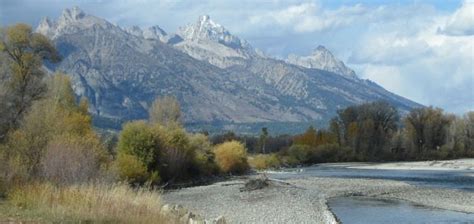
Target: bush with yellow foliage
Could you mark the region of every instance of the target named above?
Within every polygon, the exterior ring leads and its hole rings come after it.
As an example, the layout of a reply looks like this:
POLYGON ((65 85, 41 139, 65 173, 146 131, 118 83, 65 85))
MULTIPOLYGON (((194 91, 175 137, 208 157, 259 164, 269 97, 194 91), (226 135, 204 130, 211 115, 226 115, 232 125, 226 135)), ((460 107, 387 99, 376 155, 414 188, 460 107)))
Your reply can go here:
POLYGON ((248 161, 251 167, 258 170, 273 169, 281 167, 282 164, 278 155, 273 153, 274 154, 259 154, 252 156, 248 157, 248 161))
POLYGON ((245 146, 241 143, 237 141, 230 141, 217 145, 214 150, 215 158, 216 163, 220 169, 222 173, 239 174, 243 173, 247 171, 249 167, 247 159, 247 152, 245 146))

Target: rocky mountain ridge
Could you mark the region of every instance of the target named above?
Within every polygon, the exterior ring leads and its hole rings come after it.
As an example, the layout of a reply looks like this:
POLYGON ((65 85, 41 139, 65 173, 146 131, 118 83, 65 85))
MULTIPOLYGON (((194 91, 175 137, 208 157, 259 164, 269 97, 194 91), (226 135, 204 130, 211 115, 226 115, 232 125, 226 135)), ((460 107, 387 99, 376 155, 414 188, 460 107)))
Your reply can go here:
POLYGON ((323 49, 315 49, 319 52, 320 63, 312 61, 309 65, 297 62, 291 63, 265 56, 245 41, 232 34, 222 26, 211 20, 209 16, 202 16, 194 23, 179 29, 175 34, 168 34, 157 26, 144 29, 138 27, 122 28, 97 17, 85 13, 78 8, 64 10, 62 15, 55 21, 43 18, 36 31, 51 37, 64 59, 59 65, 50 66, 50 70, 59 70, 71 75, 75 92, 79 96, 86 96, 90 102, 90 110, 96 118, 103 120, 123 121, 146 118, 146 111, 155 97, 166 95, 175 95, 182 105, 185 124, 239 124, 269 122, 300 122, 327 121, 337 110, 350 105, 377 100, 387 100, 402 110, 407 110, 420 105, 389 92, 372 82, 360 79, 348 68, 328 51, 323 49))

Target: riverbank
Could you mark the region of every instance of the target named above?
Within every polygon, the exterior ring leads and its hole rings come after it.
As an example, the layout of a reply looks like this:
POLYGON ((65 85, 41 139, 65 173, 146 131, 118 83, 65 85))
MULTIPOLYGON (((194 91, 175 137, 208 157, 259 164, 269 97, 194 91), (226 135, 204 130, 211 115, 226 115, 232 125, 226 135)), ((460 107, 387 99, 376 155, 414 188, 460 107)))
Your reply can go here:
POLYGON ((439 160, 429 161, 407 162, 398 162, 386 163, 370 164, 358 163, 352 166, 349 166, 349 168, 362 169, 375 169, 398 170, 474 170, 474 159, 458 159, 456 160, 439 160))
POLYGON ((317 177, 301 177, 285 179, 286 185, 275 181, 267 188, 243 193, 239 190, 248 178, 254 178, 258 175, 237 178, 205 186, 201 186, 166 192, 162 196, 163 202, 173 204, 180 204, 189 209, 210 219, 223 215, 231 223, 336 223, 336 219, 327 206, 327 200, 333 197, 350 196, 364 196, 380 198, 406 200, 419 205, 468 213, 474 213, 474 193, 470 191, 462 191, 451 189, 427 187, 412 185, 406 182, 394 180, 351 178, 317 177))

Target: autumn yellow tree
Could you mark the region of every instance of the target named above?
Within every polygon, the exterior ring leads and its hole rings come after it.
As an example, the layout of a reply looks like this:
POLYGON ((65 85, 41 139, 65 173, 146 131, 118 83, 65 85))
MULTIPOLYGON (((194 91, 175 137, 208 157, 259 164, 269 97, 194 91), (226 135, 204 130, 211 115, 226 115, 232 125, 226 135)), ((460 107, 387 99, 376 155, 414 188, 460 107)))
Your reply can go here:
MULTIPOLYGON (((21 161, 28 174, 34 177, 45 174, 43 168, 48 165, 47 170, 51 176, 55 172, 66 168, 57 166, 60 165, 59 160, 65 160, 65 156, 71 156, 77 153, 78 157, 91 155, 96 161, 94 166, 98 168, 100 162, 105 160, 105 152, 99 138, 94 131, 92 127, 91 117, 76 103, 76 99, 70 83, 69 77, 63 74, 56 74, 47 81, 48 91, 43 99, 37 101, 32 105, 31 110, 27 113, 18 129, 9 134, 6 143, 6 148, 10 157, 21 161)), ((70 163, 63 166, 72 166, 76 163, 70 163)))
POLYGON ((181 124, 181 112, 180 105, 178 101, 175 97, 171 96, 160 97, 156 98, 149 110, 149 120, 151 123, 158 124, 168 127, 169 126, 175 126, 181 124))
POLYGON ((45 73, 42 67, 44 60, 53 63, 58 62, 60 58, 58 53, 51 42, 44 36, 38 33, 34 33, 29 25, 23 24, 18 24, 1 30, 0 35, 0 57, 2 60, 0 67, 1 71, 0 84, 0 113, 0 141, 6 138, 6 134, 9 130, 18 126, 21 120, 31 106, 33 102, 43 97, 46 92, 46 86, 43 80, 45 73))

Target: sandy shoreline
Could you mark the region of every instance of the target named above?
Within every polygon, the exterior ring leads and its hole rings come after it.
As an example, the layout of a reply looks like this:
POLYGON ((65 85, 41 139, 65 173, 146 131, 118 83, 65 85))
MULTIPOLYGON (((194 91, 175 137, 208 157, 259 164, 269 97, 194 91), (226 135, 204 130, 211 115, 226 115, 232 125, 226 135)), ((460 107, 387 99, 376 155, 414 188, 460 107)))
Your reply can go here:
MULTIPOLYGON (((468 213, 474 213, 474 192, 416 186, 401 181, 387 180, 309 177, 285 180, 292 185, 274 184, 267 188, 248 192, 240 192, 239 188, 243 186, 246 179, 256 176, 248 176, 232 180, 221 182, 206 186, 193 187, 163 193, 163 202, 173 204, 181 204, 192 211, 210 219, 223 215, 231 223, 338 223, 326 204, 328 198, 335 197, 357 195, 381 198, 406 200, 420 205, 468 213)), ((410 168, 415 166, 423 167, 410 163, 410 168)), ((431 162, 423 162, 424 167, 431 162)), ((458 166, 461 162, 457 162, 454 166, 458 166)), ((385 164, 375 164, 376 167, 385 164)), ((401 168, 404 165, 396 165, 401 168)))

